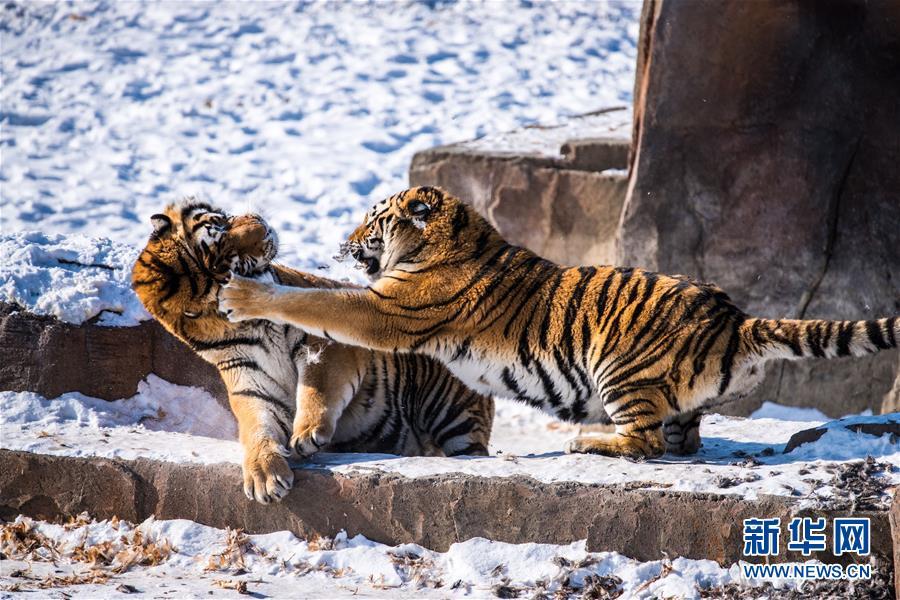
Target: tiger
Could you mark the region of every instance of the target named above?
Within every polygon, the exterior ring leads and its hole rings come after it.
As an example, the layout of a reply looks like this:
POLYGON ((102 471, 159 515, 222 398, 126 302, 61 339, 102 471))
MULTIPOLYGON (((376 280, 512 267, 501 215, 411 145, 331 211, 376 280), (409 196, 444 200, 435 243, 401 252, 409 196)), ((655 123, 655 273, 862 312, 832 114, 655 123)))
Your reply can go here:
POLYGON ((461 380, 477 391, 524 402, 566 421, 585 423, 611 421, 612 430, 595 435, 578 435, 564 446, 569 453, 590 453, 641 460, 665 454, 668 434, 681 453, 695 453, 700 444, 697 416, 704 407, 751 390, 761 380, 766 360, 814 357, 859 356, 897 347, 900 317, 862 321, 786 320, 753 318, 741 311, 721 288, 680 275, 671 276, 630 267, 600 266, 563 267, 507 242, 474 208, 436 187, 416 187, 397 194, 377 204, 350 236, 342 251, 351 255, 372 279, 368 288, 348 290, 302 290, 236 278, 220 291, 220 306, 232 321, 264 318, 297 326, 340 341, 385 351, 423 353, 442 361, 461 380))
POLYGON ((207 203, 190 200, 171 205, 151 218, 153 230, 132 271, 132 286, 144 306, 163 326, 216 368, 227 388, 229 403, 238 423, 239 439, 243 449, 243 489, 248 498, 265 504, 282 499, 294 484, 287 457, 307 457, 317 451, 387 453, 405 455, 487 455, 494 410, 493 398, 470 390, 439 362, 423 355, 385 353, 339 344, 291 326, 275 325, 265 319, 232 324, 218 311, 217 292, 232 273, 299 288, 333 289, 347 285, 273 263, 278 251, 277 235, 259 215, 231 216, 207 203))

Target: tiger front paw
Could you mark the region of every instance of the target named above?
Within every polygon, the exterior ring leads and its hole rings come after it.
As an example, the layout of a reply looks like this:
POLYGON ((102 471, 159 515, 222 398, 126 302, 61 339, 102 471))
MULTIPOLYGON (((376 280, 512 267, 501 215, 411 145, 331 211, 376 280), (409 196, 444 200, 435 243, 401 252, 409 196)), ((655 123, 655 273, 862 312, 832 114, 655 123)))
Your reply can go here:
POLYGON ((253 319, 266 318, 266 313, 271 311, 270 304, 277 293, 275 285, 263 282, 233 274, 229 282, 222 287, 219 292, 219 309, 232 322, 238 322, 253 319))
POLYGON ((294 475, 286 459, 289 451, 272 439, 261 440, 250 447, 245 447, 245 456, 243 464, 243 482, 244 492, 248 499, 255 500, 263 504, 280 501, 289 491, 293 484, 294 475))
POLYGON ((293 433, 290 443, 290 447, 301 457, 307 457, 313 455, 330 442, 334 433, 334 427, 329 423, 324 421, 318 422, 312 422, 302 418, 298 418, 294 420, 293 433))

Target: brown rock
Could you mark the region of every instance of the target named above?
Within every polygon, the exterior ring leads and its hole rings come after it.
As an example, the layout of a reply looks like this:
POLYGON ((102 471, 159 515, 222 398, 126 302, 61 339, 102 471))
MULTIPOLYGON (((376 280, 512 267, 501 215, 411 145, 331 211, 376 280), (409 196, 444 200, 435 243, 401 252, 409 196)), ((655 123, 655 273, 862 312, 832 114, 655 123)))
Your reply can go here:
POLYGON ((896 369, 897 374, 892 387, 884 397, 882 403, 881 410, 881 414, 900 412, 900 356, 898 356, 898 365, 896 369))
POLYGON ((628 164, 628 155, 631 144, 620 138, 580 138, 566 141, 560 149, 567 167, 571 169, 598 171, 609 169, 626 169, 628 164))
MULTIPOLYGON (((527 145, 543 145, 560 153, 556 157, 530 150, 511 153, 476 145, 460 144, 441 147, 417 153, 410 166, 410 185, 438 185, 469 202, 496 227, 509 242, 529 248, 540 255, 563 264, 610 264, 614 257, 615 234, 627 186, 625 173, 600 173, 605 169, 622 169, 626 167, 629 142, 624 138, 590 136, 572 139, 561 137, 556 128, 532 129, 520 132, 527 135, 527 145)), ((514 133, 508 143, 516 144, 514 133)))
POLYGON ((84 511, 94 514, 113 515, 132 521, 143 520, 142 509, 139 505, 140 491, 140 482, 132 471, 118 462, 104 459, 73 459, 65 464, 36 454, 3 450, 0 468, 0 484, 3 500, 0 504, 0 519, 11 520, 20 514, 51 521, 63 516, 74 516, 84 511), (58 471, 52 469, 60 467, 67 467, 58 471))
POLYGON ((894 490, 893 500, 889 518, 891 529, 893 556, 895 597, 900 598, 900 487, 894 490))
MULTIPOLYGON (((900 106, 895 99, 900 95, 900 4, 837 1, 787 4, 778 0, 728 2, 712 12, 702 3, 652 0, 644 10, 636 86, 633 177, 618 236, 618 263, 693 276, 717 283, 751 314, 768 317, 860 319, 900 314, 900 168, 900 106)), ((743 403, 745 412, 765 399, 796 406, 815 406, 832 417, 869 408, 877 411, 896 374, 896 353, 884 353, 873 358, 776 364, 763 391, 743 403)))
MULTIPOLYGON (((728 566, 742 558, 742 520, 754 516, 780 517, 784 523, 795 515, 834 518, 848 513, 813 510, 800 513, 797 498, 769 496, 751 500, 738 496, 658 491, 631 486, 610 486, 567 483, 545 484, 524 477, 500 478, 452 475, 407 478, 391 474, 365 472, 342 475, 314 468, 295 469, 294 490, 279 504, 264 506, 243 497, 239 466, 231 464, 198 465, 142 460, 133 461, 60 457, 0 449, 0 517, 7 518, 20 514, 44 518, 71 516, 86 510, 97 518, 143 519, 151 515, 164 519, 185 518, 216 527, 241 527, 254 534, 288 529, 300 536, 333 536, 342 530, 388 544, 412 542, 443 552, 453 543, 478 536, 511 543, 538 542, 564 544, 586 538, 590 551, 616 551, 641 560, 656 560, 666 555, 711 559, 728 566)), ((872 553, 889 562, 893 546, 887 511, 861 511, 853 514, 871 518, 872 553)), ((826 562, 848 562, 856 557, 821 554, 812 556, 826 562)), ((802 560, 801 555, 783 551, 780 560, 802 560)))
POLYGON ((89 322, 77 326, 60 321, 54 317, 35 315, 8 303, 0 302, 0 390, 32 391, 52 399, 66 392, 78 391, 88 396, 111 400, 129 397, 135 394, 139 382, 151 373, 177 384, 203 387, 227 406, 225 389, 217 371, 154 321, 145 321, 134 327, 104 327, 89 322))
MULTIPOLYGON (((890 435, 892 440, 900 440, 900 421, 879 422, 867 422, 848 424, 844 425, 845 428, 856 433, 860 433, 870 435, 874 437, 880 437, 884 435, 890 435)), ((816 442, 827 432, 827 428, 823 426, 799 431, 793 434, 788 441, 783 452, 785 454, 790 452, 804 444, 816 442)))

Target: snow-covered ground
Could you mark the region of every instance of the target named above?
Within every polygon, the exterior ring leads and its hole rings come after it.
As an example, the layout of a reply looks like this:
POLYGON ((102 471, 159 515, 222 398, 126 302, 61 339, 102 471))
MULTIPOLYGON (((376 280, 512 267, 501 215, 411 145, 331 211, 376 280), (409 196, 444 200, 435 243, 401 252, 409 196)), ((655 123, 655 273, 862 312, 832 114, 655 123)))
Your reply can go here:
POLYGON ((105 238, 95 238, 82 234, 51 234, 35 231, 0 234, 0 301, 13 303, 35 314, 54 316, 65 322, 78 324, 98 317, 97 322, 102 325, 128 326, 151 317, 130 288, 131 269, 140 249, 105 238))
MULTIPOLYGON (((698 598, 730 584, 741 584, 743 599, 765 594, 753 592, 758 581, 742 579, 738 565, 725 570, 713 561, 683 559, 642 562, 611 552, 587 553, 584 540, 567 545, 511 544, 476 538, 452 545, 446 553, 435 552, 415 544, 388 546, 358 536, 350 538, 341 533, 334 539, 300 540, 289 532, 250 536, 234 530, 220 530, 184 520, 149 520, 138 525, 122 521, 93 521, 84 516, 64 526, 23 518, 2 526, 0 549, 10 560, 3 561, 0 598, 34 597, 34 592, 84 598, 109 597, 113 589, 136 598, 204 598, 232 590, 262 598, 458 598, 543 597, 638 598, 698 598)), ((797 582, 781 581, 779 587, 796 587, 797 582)))
MULTIPOLYGON (((640 0, 598 0, 590 2, 175 2, 4 2, 0 10, 2 86, 0 90, 0 225, 3 235, 33 229, 48 233, 87 233, 138 246, 149 232, 148 218, 166 203, 193 194, 237 213, 249 208, 263 212, 279 232, 285 261, 301 268, 330 267, 338 245, 372 203, 407 186, 408 163, 414 151, 537 123, 554 124, 569 116, 631 103, 640 0)), ((335 276, 357 276, 349 267, 336 267, 335 276)), ((618 120, 628 124, 628 110, 618 120)))
MULTIPOLYGON (((772 587, 742 577, 738 564, 725 569, 712 561, 681 559, 641 562, 613 552, 586 552, 584 539, 567 545, 499 543, 478 537, 454 544, 444 554, 413 544, 387 546, 363 538, 299 539, 287 531, 248 536, 239 531, 223 531, 185 520, 149 521, 139 525, 82 518, 66 526, 20 518, 0 526, 0 600, 44 595, 81 598, 108 597, 113 591, 141 598, 199 598, 222 593, 267 597, 350 598, 489 598, 493 597, 628 598, 772 598, 772 587)), ((526 406, 499 400, 491 457, 458 459, 388 457, 383 455, 319 455, 305 468, 326 468, 344 474, 371 469, 416 476, 451 472, 500 477, 527 475, 543 481, 643 482, 647 488, 708 491, 752 497, 759 493, 802 496, 801 505, 834 500, 835 473, 868 455, 896 467, 866 476, 869 487, 878 478, 881 488, 900 483, 900 450, 887 439, 854 434, 835 423, 820 440, 786 455, 779 454, 791 432, 820 424, 816 421, 708 417, 703 422, 704 447, 696 457, 635 463, 595 456, 564 456, 558 450, 575 429, 558 423, 526 406)), ((241 460, 240 445, 225 438, 235 433, 232 416, 201 390, 179 387, 152 376, 133 398, 111 403, 70 393, 49 402, 33 393, 0 392, 0 438, 2 447, 59 455, 152 458, 203 463, 241 460)), ((822 597, 822 590, 794 580, 775 582, 776 587, 799 588, 802 597, 822 597)), ((887 585, 885 580, 872 581, 866 587, 887 585)))

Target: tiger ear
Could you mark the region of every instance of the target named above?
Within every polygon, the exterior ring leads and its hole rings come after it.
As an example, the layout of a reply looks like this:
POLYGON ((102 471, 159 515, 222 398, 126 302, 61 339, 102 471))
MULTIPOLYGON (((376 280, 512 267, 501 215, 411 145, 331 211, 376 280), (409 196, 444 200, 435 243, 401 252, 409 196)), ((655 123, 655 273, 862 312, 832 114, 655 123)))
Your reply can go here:
POLYGON ((172 226, 172 221, 166 214, 153 214, 150 219, 153 226, 153 235, 159 235, 172 226))

